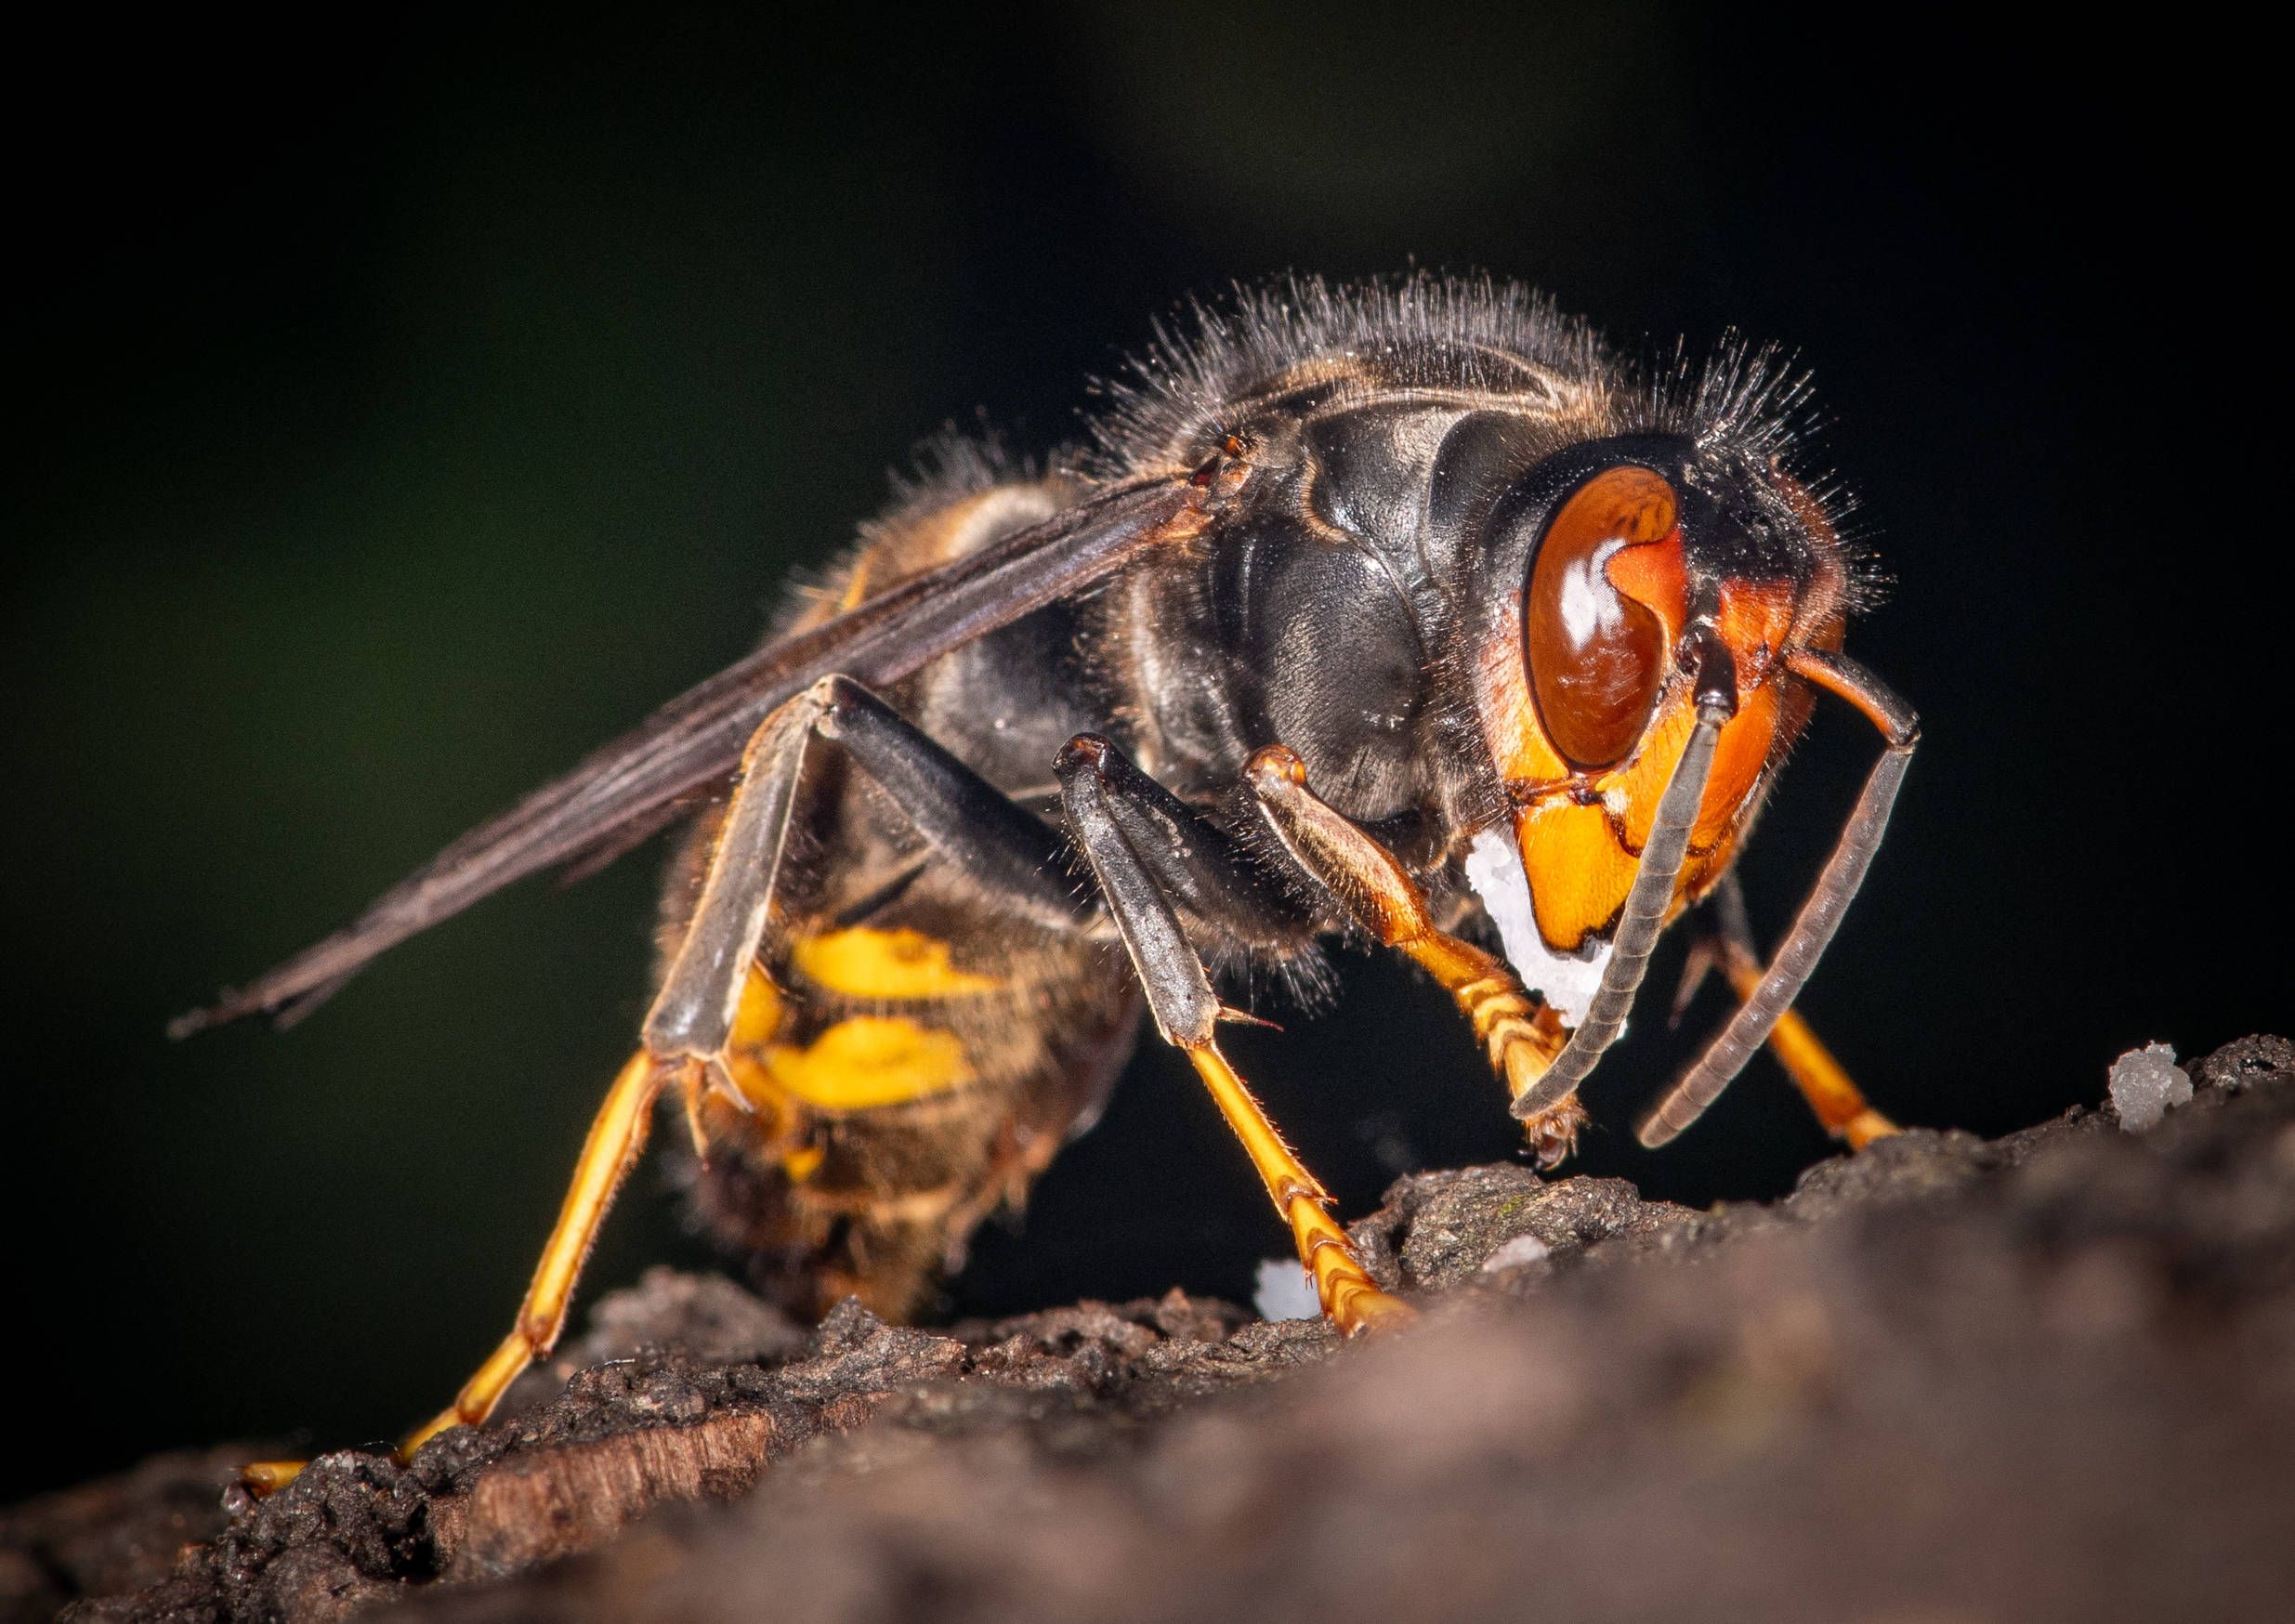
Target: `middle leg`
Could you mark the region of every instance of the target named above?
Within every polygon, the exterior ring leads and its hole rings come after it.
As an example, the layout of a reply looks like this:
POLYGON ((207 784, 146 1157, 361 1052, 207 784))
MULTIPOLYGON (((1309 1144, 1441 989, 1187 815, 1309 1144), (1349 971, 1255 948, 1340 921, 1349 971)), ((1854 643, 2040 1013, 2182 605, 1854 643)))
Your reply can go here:
MULTIPOLYGON (((1153 872, 1126 832, 1127 822, 1138 829, 1139 801, 1123 794, 1120 756, 1106 740, 1087 736, 1072 741, 1056 763, 1065 809, 1147 995, 1150 1012, 1161 1036, 1186 1054, 1249 1156, 1279 1213, 1292 1228, 1300 1259, 1312 1276, 1322 1309, 1344 1335, 1406 1321, 1414 1311, 1377 1287, 1345 1233, 1331 1216, 1331 1196, 1294 1153, 1216 1044, 1215 1025, 1225 1015, 1196 951, 1184 934, 1169 894, 1173 884, 1153 872)), ((1247 913, 1257 905, 1238 900, 1234 910, 1247 913)))

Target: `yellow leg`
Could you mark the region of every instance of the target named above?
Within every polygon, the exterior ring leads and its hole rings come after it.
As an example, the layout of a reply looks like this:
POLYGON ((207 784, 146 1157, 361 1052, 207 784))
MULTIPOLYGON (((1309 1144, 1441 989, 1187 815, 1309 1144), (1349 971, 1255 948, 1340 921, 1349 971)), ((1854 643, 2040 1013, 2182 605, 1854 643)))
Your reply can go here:
POLYGON ((1382 1290, 1369 1276, 1348 1238, 1328 1212, 1332 1198, 1289 1147, 1254 1096, 1213 1043, 1188 1045, 1185 1051, 1250 1157, 1278 1211, 1292 1230, 1299 1255, 1314 1278, 1320 1306, 1344 1336, 1410 1322, 1416 1314, 1408 1304, 1382 1290))
MULTIPOLYGON (((1526 991, 1510 967, 1485 951, 1434 928, 1413 886, 1410 897, 1414 911, 1405 918, 1405 933, 1388 942, 1428 972, 1449 994, 1469 1021, 1495 1072, 1505 1080, 1511 1097, 1517 1097, 1546 1071, 1567 1040, 1554 1012, 1526 991)), ((1588 1117, 1574 1093, 1552 1108, 1525 1121, 1525 1132, 1541 1167, 1555 1167, 1570 1154, 1588 1117)))
POLYGON ((301 1460, 282 1460, 252 1462, 241 1467, 239 1474, 241 1484, 253 1492, 257 1499, 264 1498, 284 1487, 297 1476, 308 1462, 301 1460))
MULTIPOLYGON (((1500 959, 1436 927, 1422 890, 1392 853, 1311 792, 1300 757, 1283 746, 1260 750, 1246 766, 1246 777, 1293 856, 1351 903, 1357 917, 1385 944, 1413 960, 1448 991, 1469 1020, 1493 1068, 1516 1098, 1547 1070, 1567 1040, 1556 1015, 1525 989, 1512 969, 1500 959)), ((1567 1156, 1587 1117, 1574 1095, 1524 1125, 1542 1165, 1553 1166, 1567 1156)))
MULTIPOLYGON (((1899 1127, 1869 1105, 1841 1065, 1797 1011, 1788 1011, 1777 1023, 1768 1037, 1768 1045, 1829 1134, 1860 1150, 1875 1140, 1900 1133, 1899 1127)), ((1738 999, 1749 998, 1762 978, 1762 967, 1749 954, 1726 950, 1725 968, 1738 999)))
POLYGON ((562 1332, 575 1284, 601 1224, 622 1183, 645 1146, 655 1102, 670 1067, 642 1050, 620 1072, 589 1132, 570 1188, 511 1332, 461 1390, 452 1405, 403 1441, 400 1454, 409 1455, 436 1434, 454 1425, 483 1423, 515 1379, 532 1362, 548 1355, 562 1332))

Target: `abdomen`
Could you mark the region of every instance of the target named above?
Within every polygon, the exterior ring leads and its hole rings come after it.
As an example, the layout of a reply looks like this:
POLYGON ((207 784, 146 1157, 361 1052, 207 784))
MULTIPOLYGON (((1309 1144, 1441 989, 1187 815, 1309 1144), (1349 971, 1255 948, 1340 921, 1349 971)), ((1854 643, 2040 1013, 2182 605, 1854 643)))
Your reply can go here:
MULTIPOLYGON (((754 1282, 795 1311, 817 1314, 849 1292, 889 1318, 916 1314, 986 1215, 1019 1199, 1059 1146, 1092 1120, 1130 1048, 1138 1009, 1122 955, 1110 943, 1049 932, 1012 918, 923 843, 882 792, 826 745, 813 746, 764 949, 751 976, 727 1059, 753 1115, 713 1098, 702 1114, 709 1158, 690 1172, 691 1202, 705 1230, 751 1259, 754 1282)), ((1053 820, 1053 756, 1074 732, 1110 729, 1063 609, 1056 607, 947 657, 882 697, 991 782, 1053 820)), ((875 529, 807 613, 824 615, 1044 516, 1062 499, 1049 485, 958 482, 959 488, 918 502, 875 529)), ((673 867, 662 907, 662 963, 680 940, 718 819, 705 814, 673 867)))

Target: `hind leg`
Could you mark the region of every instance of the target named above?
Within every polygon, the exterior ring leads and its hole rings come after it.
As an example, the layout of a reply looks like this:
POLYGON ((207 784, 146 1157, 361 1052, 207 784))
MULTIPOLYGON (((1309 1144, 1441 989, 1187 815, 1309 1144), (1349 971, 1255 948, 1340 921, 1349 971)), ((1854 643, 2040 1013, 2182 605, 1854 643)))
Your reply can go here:
POLYGON ((617 1077, 587 1136, 570 1185, 511 1332, 459 1392, 453 1404, 406 1439, 400 1452, 408 1454, 445 1427, 485 1420, 518 1374, 554 1347, 563 1328, 579 1273, 612 1200, 645 1146, 653 1107, 665 1079, 652 1056, 641 1051, 617 1077))
POLYGON ((513 1329, 447 1408, 406 1441, 409 1451, 449 1425, 484 1421, 520 1372, 551 1351, 562 1330, 580 1270, 619 1186, 644 1146, 654 1103, 673 1084, 680 1090, 699 1140, 705 1110, 752 1110, 725 1057, 768 923, 793 810, 809 749, 818 741, 834 742, 887 791, 927 840, 972 876, 997 905, 1040 923, 1081 930, 1091 924, 1092 905, 1075 896, 1065 874, 1065 846, 1057 833, 1017 806, 850 679, 831 676, 778 709, 751 740, 738 787, 711 854, 699 902, 644 1026, 642 1047, 620 1072, 592 1129, 569 1191, 513 1329))

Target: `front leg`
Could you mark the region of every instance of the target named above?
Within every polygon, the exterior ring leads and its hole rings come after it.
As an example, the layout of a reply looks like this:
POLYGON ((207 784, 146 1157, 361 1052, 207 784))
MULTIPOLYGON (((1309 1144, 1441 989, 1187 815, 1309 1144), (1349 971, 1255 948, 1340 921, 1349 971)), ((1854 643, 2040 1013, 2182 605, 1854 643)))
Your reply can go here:
MULTIPOLYGON (((1127 793, 1121 759, 1107 740, 1087 735, 1071 741, 1056 763, 1065 809, 1143 987, 1159 1033, 1187 1055, 1249 1156, 1277 1210, 1292 1230, 1299 1256, 1315 1281, 1320 1307, 1344 1335, 1409 1320, 1414 1311, 1376 1286, 1345 1234, 1330 1214, 1331 1197, 1298 1159, 1215 1043, 1215 1025, 1225 1013, 1169 899, 1172 883, 1150 870, 1126 829, 1146 832, 1139 793, 1127 793)), ((1256 913, 1261 904, 1239 898, 1232 915, 1256 913)), ((1169 868, 1173 852, 1156 842, 1158 868, 1169 868)))
MULTIPOLYGON (((1278 744, 1258 751, 1245 766, 1245 779, 1271 827, 1300 868, 1331 892, 1367 930, 1424 968, 1466 1015, 1492 1066, 1517 1099, 1542 1075, 1565 1045, 1566 1034, 1554 1012, 1528 992, 1504 961, 1435 926, 1423 891, 1396 857, 1308 789, 1304 764, 1293 751, 1278 744)), ((1588 1118, 1573 1093, 1524 1123, 1539 1164, 1551 1169, 1567 1157, 1588 1118)))

